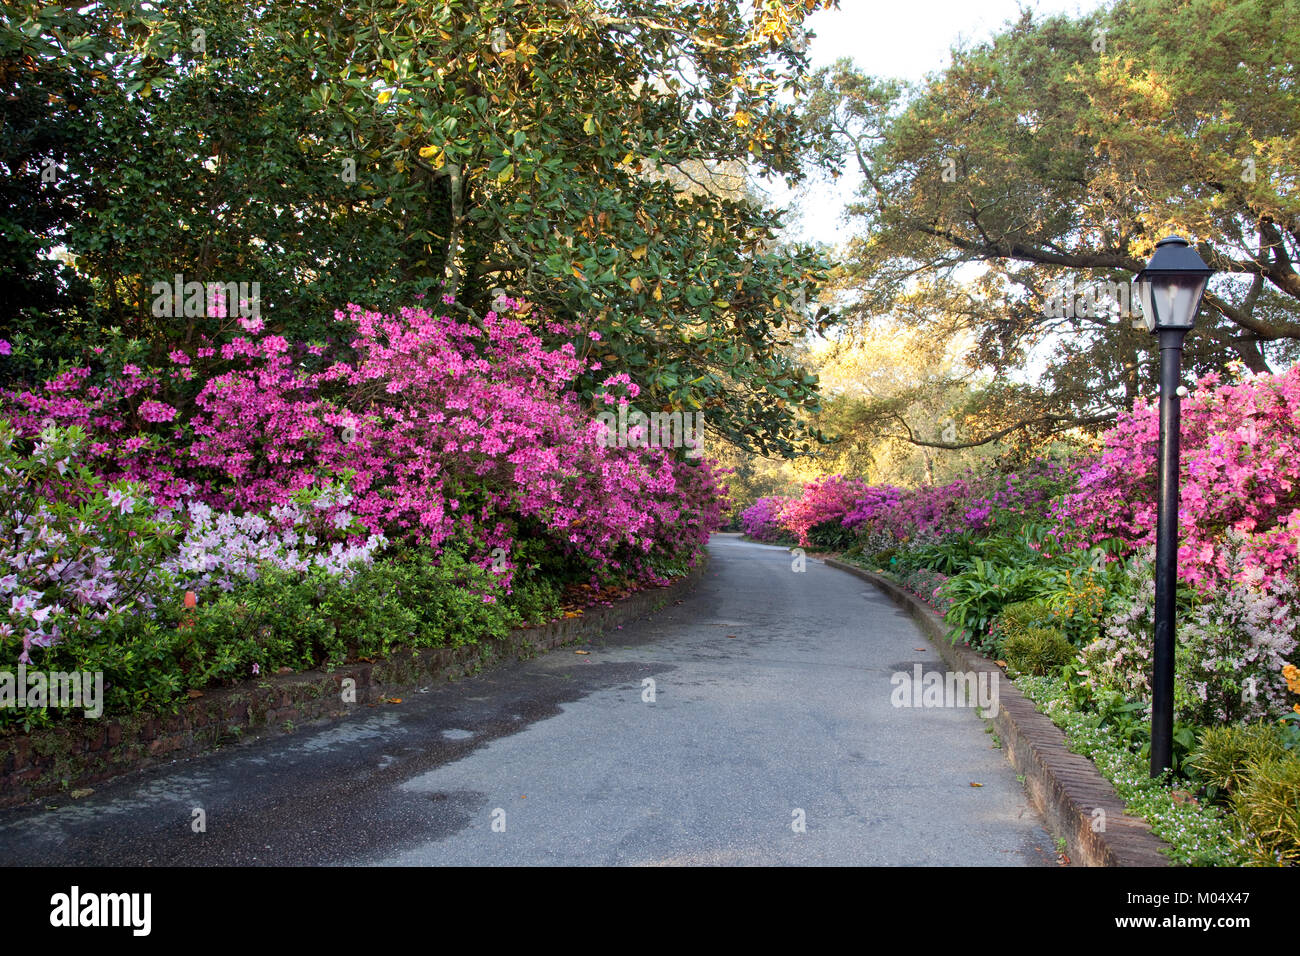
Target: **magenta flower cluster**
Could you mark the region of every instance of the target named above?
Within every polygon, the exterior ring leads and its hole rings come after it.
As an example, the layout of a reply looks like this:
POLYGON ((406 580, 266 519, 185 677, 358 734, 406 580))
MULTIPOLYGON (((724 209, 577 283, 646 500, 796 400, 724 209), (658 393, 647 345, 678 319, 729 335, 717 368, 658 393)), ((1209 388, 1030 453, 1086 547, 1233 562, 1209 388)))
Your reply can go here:
MULTIPOLYGON (((337 481, 346 485, 347 502, 333 501, 315 518, 335 528, 346 557, 368 556, 380 539, 462 549, 480 564, 502 571, 508 588, 517 537, 539 537, 601 570, 621 571, 644 580, 662 580, 653 567, 665 558, 693 558, 719 524, 727 502, 724 476, 713 464, 678 461, 667 448, 622 448, 599 440, 604 427, 578 398, 577 379, 599 367, 581 357, 573 343, 593 341, 582 329, 531 313, 531 307, 504 297, 479 325, 415 307, 388 316, 352 305, 335 316, 347 346, 294 343, 257 322, 225 345, 204 341, 191 351, 174 348, 164 369, 131 364, 99 372, 75 366, 35 389, 0 396, 0 409, 21 436, 32 437, 47 424, 82 426, 90 436, 89 463, 104 478, 142 483, 157 506, 202 524, 200 551, 213 552, 221 535, 238 537, 245 552, 286 554, 284 533, 301 534, 288 510, 297 495, 337 481), (277 527, 253 534, 211 514, 267 515, 277 527)), ((596 406, 628 402, 638 390, 625 374, 605 377, 596 406)), ((221 572, 244 565, 240 554, 228 553, 204 570, 221 572)), ((292 563, 314 560, 300 552, 285 558, 292 563)))
POLYGON ((783 503, 780 514, 780 523, 804 548, 811 544, 809 533, 812 528, 827 522, 842 523, 846 515, 868 488, 862 480, 846 478, 840 475, 831 475, 810 481, 804 485, 800 496, 783 503))
MULTIPOLYGON (((1179 526, 1179 578, 1206 592, 1230 578, 1252 578, 1265 585, 1295 571, 1300 539, 1300 366, 1278 375, 1254 375, 1236 384, 1221 384, 1218 374, 1203 377, 1194 393, 1183 401, 1179 526), (1228 547, 1228 531, 1234 532, 1232 549, 1228 547)), ((1103 452, 1080 476, 1077 489, 1053 510, 1054 523, 1079 544, 1117 537, 1134 550, 1154 544, 1156 520, 1156 455, 1159 433, 1158 405, 1142 401, 1106 435, 1103 452)))

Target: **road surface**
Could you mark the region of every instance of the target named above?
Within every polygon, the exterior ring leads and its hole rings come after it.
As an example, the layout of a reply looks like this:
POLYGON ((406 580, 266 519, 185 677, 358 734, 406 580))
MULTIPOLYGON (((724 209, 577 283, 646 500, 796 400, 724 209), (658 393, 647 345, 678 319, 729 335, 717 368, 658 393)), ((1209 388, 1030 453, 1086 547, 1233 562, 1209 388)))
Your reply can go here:
POLYGON ((9 865, 677 865, 1055 865, 1054 846, 983 719, 969 706, 899 707, 893 675, 944 670, 940 659, 907 616, 865 582, 811 560, 797 573, 789 551, 718 534, 711 543, 712 563, 701 585, 681 602, 592 642, 583 656, 571 648, 405 696, 402 703, 161 767, 99 787, 88 798, 50 797, 36 807, 0 812, 0 860, 9 865))

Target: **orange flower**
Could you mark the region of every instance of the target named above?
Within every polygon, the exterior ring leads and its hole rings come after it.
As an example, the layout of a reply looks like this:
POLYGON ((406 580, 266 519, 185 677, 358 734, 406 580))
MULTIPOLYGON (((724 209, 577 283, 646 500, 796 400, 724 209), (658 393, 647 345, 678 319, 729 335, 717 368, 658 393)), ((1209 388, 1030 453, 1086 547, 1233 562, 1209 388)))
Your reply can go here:
POLYGON ((1288 664, 1282 669, 1282 673, 1287 683, 1288 690, 1294 693, 1300 693, 1300 669, 1294 665, 1288 664))

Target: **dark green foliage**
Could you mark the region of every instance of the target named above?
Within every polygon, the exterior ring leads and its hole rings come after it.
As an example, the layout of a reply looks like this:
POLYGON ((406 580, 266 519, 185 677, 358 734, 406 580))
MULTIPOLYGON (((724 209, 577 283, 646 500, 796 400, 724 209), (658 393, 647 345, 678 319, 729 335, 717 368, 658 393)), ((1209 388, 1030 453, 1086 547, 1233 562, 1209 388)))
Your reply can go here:
POLYGON ((1249 767, 1254 763, 1281 757, 1284 753, 1282 733, 1276 725, 1259 723, 1250 725, 1230 725, 1206 728, 1187 764, 1205 784, 1211 798, 1228 797, 1239 791, 1249 775, 1249 767))
POLYGON ((1002 651, 1011 672, 1035 675, 1043 675, 1056 671, 1075 658, 1075 648, 1056 627, 1028 626, 1004 638, 1002 651))
POLYGON ((1232 797, 1232 806, 1242 828, 1246 843, 1256 863, 1264 865, 1300 866, 1300 755, 1288 751, 1281 756, 1255 759, 1248 764, 1245 778, 1240 788, 1232 797))
MULTIPOLYGON (((177 605, 160 608, 155 619, 145 614, 109 616, 89 639, 53 645, 36 662, 43 670, 104 672, 104 713, 111 715, 173 708, 191 688, 229 685, 263 675, 287 666, 297 671, 363 659, 381 659, 407 649, 471 644, 503 636, 514 626, 545 623, 559 615, 560 583, 520 572, 511 595, 506 596, 491 572, 449 551, 435 562, 427 551, 412 549, 378 560, 346 581, 316 570, 304 575, 267 567, 256 579, 202 601, 192 612, 177 605)), ((0 712, 0 724, 48 724, 49 713, 15 708, 0 712)))
POLYGON ((816 525, 809 529, 809 539, 813 547, 818 550, 833 551, 841 551, 850 546, 854 541, 856 536, 853 531, 844 528, 839 518, 834 518, 816 525))

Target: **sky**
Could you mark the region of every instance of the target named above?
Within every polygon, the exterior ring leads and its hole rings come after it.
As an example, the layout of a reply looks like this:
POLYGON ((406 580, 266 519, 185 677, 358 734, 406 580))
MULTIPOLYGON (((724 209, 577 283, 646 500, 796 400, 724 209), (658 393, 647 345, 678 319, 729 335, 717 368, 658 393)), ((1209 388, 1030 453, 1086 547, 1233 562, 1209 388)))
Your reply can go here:
MULTIPOLYGON (((1077 15, 1106 5, 1094 0, 885 0, 840 0, 841 9, 815 12, 805 24, 816 35, 808 48, 813 67, 832 65, 838 58, 849 57, 868 73, 916 82, 950 64, 949 50, 961 41, 972 45, 988 39, 1025 7, 1041 17, 1059 13, 1077 15)), ((834 244, 842 235, 841 211, 859 182, 850 172, 837 183, 827 182, 800 200, 800 221, 792 224, 788 238, 834 244)), ((788 205, 794 198, 780 186, 768 190, 775 204, 788 205)))

